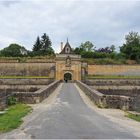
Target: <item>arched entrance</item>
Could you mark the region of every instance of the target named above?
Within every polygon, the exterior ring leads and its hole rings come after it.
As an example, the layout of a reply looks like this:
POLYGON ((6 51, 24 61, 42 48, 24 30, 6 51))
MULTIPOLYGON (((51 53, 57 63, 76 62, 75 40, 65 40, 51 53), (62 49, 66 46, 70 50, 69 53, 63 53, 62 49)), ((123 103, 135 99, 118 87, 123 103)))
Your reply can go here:
POLYGON ((72 80, 72 74, 68 72, 64 74, 64 80, 67 82, 71 80, 72 80))

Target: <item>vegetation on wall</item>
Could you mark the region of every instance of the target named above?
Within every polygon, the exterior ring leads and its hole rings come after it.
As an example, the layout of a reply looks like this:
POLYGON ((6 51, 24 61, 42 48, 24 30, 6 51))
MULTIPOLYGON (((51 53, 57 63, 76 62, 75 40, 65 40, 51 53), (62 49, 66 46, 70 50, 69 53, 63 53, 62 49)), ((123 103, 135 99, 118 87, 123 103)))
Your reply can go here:
POLYGON ((130 32, 129 34, 125 36, 125 40, 126 40, 125 44, 124 44, 120 47, 120 51, 126 59, 134 60, 139 61, 140 61, 140 37, 138 33, 139 32, 130 32))
MULTIPOLYGON (((91 64, 136 64, 140 63, 140 34, 139 36, 138 32, 132 32, 134 31, 130 32, 125 36, 125 42, 122 46, 118 47, 117 47, 114 45, 109 46, 101 48, 97 48, 92 42, 88 41, 81 43, 81 45, 80 46, 73 49, 75 53, 81 55, 83 61, 86 61, 91 64), (116 51, 116 48, 119 48, 119 51, 116 51)), ((39 57, 43 58, 44 56, 50 58, 54 58, 55 56, 54 50, 53 50, 52 46, 52 42, 48 35, 45 33, 40 37, 38 36, 33 46, 32 51, 27 50, 26 48, 18 44, 14 43, 15 44, 10 44, 9 46, 5 48, 0 51, 0 55, 1 59, 3 57, 13 58, 18 57, 19 62, 23 62, 26 61, 26 58, 39 57)))
POLYGON ((54 56, 54 54, 55 54, 53 49, 52 47, 52 43, 49 37, 45 32, 41 37, 41 40, 39 36, 38 36, 34 45, 33 46, 32 51, 27 50, 25 47, 15 43, 11 44, 7 47, 1 50, 0 52, 0 56, 3 57, 28 57, 43 56, 54 56))
POLYGON ((118 53, 116 50, 116 46, 114 45, 110 45, 112 46, 96 49, 96 48, 93 44, 93 43, 89 41, 83 43, 82 42, 80 46, 75 48, 74 51, 76 54, 80 54, 82 58, 84 58, 83 60, 87 61, 88 63, 95 64, 133 64, 140 63, 140 37, 138 33, 139 32, 135 32, 131 31, 133 32, 129 32, 129 34, 125 36, 125 43, 121 46, 119 47, 120 51, 118 53))
POLYGON ((17 44, 10 44, 9 46, 5 48, 0 51, 0 56, 9 57, 17 57, 26 56, 28 53, 29 52, 25 49, 26 48, 17 44))
POLYGON ((47 36, 45 32, 41 37, 41 40, 39 36, 38 36, 34 45, 33 44, 33 48, 32 51, 28 54, 31 56, 41 56, 50 55, 54 55, 54 51, 52 47, 51 48, 52 44, 52 43, 48 35, 47 36))

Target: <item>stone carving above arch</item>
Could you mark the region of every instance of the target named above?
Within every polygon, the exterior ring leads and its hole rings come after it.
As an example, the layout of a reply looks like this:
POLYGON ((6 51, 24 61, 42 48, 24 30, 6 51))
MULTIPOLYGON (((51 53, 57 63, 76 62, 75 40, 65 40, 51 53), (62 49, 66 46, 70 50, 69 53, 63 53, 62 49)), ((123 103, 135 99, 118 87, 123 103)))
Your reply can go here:
POLYGON ((69 55, 66 59, 66 67, 70 67, 71 65, 71 59, 69 55))

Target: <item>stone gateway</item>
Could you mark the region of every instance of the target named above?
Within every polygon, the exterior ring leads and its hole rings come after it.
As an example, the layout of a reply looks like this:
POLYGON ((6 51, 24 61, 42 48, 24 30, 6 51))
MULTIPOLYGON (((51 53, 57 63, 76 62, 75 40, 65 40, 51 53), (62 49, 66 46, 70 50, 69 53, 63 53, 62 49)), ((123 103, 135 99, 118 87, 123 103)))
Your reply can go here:
MULTIPOLYGON (((68 41, 67 42, 64 47, 64 49, 61 45, 61 50, 60 54, 57 54, 56 57, 56 80, 67 80, 65 81, 70 80, 72 81, 77 80, 81 80, 81 56, 79 55, 74 54, 70 45, 68 41)), ((61 44, 62 46, 62 43, 61 44)))

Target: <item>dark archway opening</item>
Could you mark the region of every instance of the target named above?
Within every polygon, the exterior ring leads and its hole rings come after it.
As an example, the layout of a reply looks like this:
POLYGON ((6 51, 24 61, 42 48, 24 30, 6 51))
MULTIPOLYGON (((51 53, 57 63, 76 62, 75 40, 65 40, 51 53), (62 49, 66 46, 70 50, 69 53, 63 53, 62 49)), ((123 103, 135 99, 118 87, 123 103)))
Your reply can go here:
POLYGON ((70 73, 65 73, 64 76, 64 81, 67 82, 71 80, 72 80, 72 74, 70 73))

